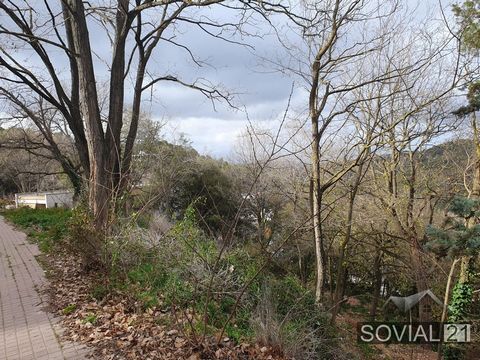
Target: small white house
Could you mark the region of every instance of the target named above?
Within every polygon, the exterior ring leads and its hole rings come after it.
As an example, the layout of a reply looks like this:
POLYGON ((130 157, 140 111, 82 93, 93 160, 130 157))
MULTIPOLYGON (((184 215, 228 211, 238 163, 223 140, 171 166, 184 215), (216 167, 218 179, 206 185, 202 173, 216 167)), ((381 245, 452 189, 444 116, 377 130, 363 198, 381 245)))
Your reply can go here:
POLYGON ((59 207, 68 208, 73 208, 73 193, 69 191, 48 191, 50 192, 27 193, 23 193, 15 194, 15 203, 16 207, 25 207, 25 206, 33 208, 55 208, 59 207))

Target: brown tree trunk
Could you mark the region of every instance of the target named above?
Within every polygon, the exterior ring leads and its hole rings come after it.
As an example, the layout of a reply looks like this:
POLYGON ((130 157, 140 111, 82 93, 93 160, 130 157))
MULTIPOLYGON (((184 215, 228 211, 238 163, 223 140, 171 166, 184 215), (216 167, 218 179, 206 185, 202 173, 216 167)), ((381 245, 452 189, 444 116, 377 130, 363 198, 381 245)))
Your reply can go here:
MULTIPOLYGON (((343 295, 345 292, 345 277, 346 271, 345 256, 346 248, 350 238, 351 234, 351 224, 347 225, 345 237, 341 244, 339 251, 338 261, 338 265, 336 275, 335 287, 333 299, 333 305, 331 321, 332 324, 335 323, 336 317, 340 309, 343 295)), ((349 221, 349 223, 352 221, 353 208, 353 204, 350 205, 347 218, 349 221)))
MULTIPOLYGON (((414 207, 416 194, 417 164, 416 154, 412 151, 409 153, 410 175, 408 179, 408 187, 409 193, 408 198, 406 218, 406 226, 407 230, 405 234, 409 240, 410 248, 410 257, 412 264, 412 271, 414 276, 417 292, 428 290, 428 284, 426 274, 426 270, 423 257, 423 247, 417 234, 416 225, 416 220, 414 212, 414 207)), ((420 322, 427 322, 431 320, 431 308, 428 303, 428 298, 424 301, 421 301, 418 308, 419 312, 418 316, 420 322)))
MULTIPOLYGON (((428 290, 428 286, 426 276, 426 272, 422 257, 423 250, 420 245, 418 240, 413 236, 410 240, 410 247, 412 266, 412 271, 414 274, 415 281, 417 292, 428 290)), ((430 306, 428 306, 427 301, 421 301, 419 304, 419 322, 426 322, 430 321, 432 316, 430 306)))
POLYGON ((131 22, 130 18, 127 14, 129 4, 128 0, 117 0, 116 25, 116 29, 110 77, 108 124, 106 129, 105 138, 107 153, 107 167, 110 183, 109 187, 112 191, 117 190, 117 186, 120 181, 121 173, 120 165, 121 161, 121 150, 120 137, 123 124, 125 75, 125 51, 126 41, 131 22))
POLYGON ((342 297, 345 291, 345 276, 346 272, 345 255, 347 247, 350 241, 352 231, 354 208, 356 197, 363 173, 363 162, 359 166, 353 186, 350 192, 349 203, 347 214, 347 221, 344 238, 340 246, 339 252, 338 265, 336 276, 336 280, 335 295, 333 299, 333 305, 331 321, 333 324, 340 309, 342 297))
MULTIPOLYGON (((140 12, 137 17, 137 26, 135 38, 138 49, 139 56, 134 89, 134 94, 132 106, 132 112, 130 125, 125 144, 124 154, 121 166, 122 177, 120 187, 120 191, 122 191, 128 182, 133 152, 133 148, 137 133, 140 116, 141 101, 142 97, 146 67, 154 49, 160 40, 162 34, 168 25, 169 21, 164 21, 163 25, 158 29, 156 35, 147 47, 142 39, 142 16, 140 12)), ((172 15, 172 18, 180 14, 187 4, 183 3, 172 15)))
POLYGON ((138 125, 140 116, 140 111, 142 92, 142 88, 144 77, 145 67, 143 55, 142 54, 139 66, 138 64, 137 75, 134 90, 134 96, 132 110, 131 120, 129 129, 126 140, 124 154, 121 171, 123 176, 121 182, 122 180, 121 188, 123 189, 128 182, 130 172, 131 162, 133 154, 133 148, 136 136, 137 136, 138 125))
POLYGON ((105 228, 108 220, 109 200, 110 194, 105 160, 107 152, 105 147, 104 136, 98 102, 98 97, 88 30, 83 2, 80 0, 69 0, 67 3, 68 11, 67 16, 71 17, 72 33, 73 42, 76 49, 81 49, 76 55, 77 57, 80 101, 82 114, 85 119, 87 140, 89 152, 90 173, 89 184, 89 202, 94 218, 94 223, 97 229, 101 229, 105 228))
POLYGON ((382 256, 382 252, 380 248, 377 248, 375 259, 373 266, 374 278, 373 284, 372 299, 369 314, 372 321, 375 320, 379 300, 381 291, 382 279, 381 262, 382 256))
MULTIPOLYGON (((440 321, 440 323, 444 323, 447 319, 448 311, 448 306, 450 294, 452 280, 454 275, 454 272, 456 265, 460 260, 461 259, 454 259, 450 268, 449 274, 447 279, 447 283, 445 289, 443 307, 441 316, 440 321)), ((437 355, 437 360, 441 360, 442 356, 442 345, 443 344, 439 343, 437 349, 438 354, 437 355)))
POLYGON ((62 1, 62 12, 65 22, 65 29, 68 47, 73 55, 69 55, 70 73, 71 79, 70 110, 70 116, 65 116, 74 136, 76 149, 78 153, 79 159, 83 169, 85 178, 89 178, 90 167, 88 151, 88 146, 81 111, 79 87, 79 75, 77 59, 73 54, 77 53, 74 40, 72 18, 70 14, 66 3, 62 1))

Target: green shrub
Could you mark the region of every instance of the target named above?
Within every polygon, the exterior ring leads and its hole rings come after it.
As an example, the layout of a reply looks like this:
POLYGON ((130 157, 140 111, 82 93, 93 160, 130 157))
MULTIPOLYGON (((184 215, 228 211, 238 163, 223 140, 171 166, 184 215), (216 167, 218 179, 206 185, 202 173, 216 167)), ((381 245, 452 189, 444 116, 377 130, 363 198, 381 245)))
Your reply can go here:
POLYGON ((277 308, 279 316, 288 316, 293 311, 300 309, 303 311, 307 309, 312 309, 312 312, 317 313, 316 309, 314 296, 312 292, 305 289, 298 279, 293 276, 289 275, 279 280, 274 280, 272 285, 273 289, 272 292, 277 304, 277 308))
POLYGON ((72 216, 72 212, 70 210, 58 208, 48 209, 33 209, 26 207, 6 211, 3 213, 4 217, 27 232, 30 237, 38 242, 40 250, 44 252, 48 252, 52 250, 56 244, 63 240, 68 235, 68 224, 72 216))
POLYGON ((118 286, 125 285, 124 291, 134 295, 135 301, 145 308, 161 305, 183 310, 190 309, 196 316, 187 326, 187 331, 216 335, 225 326, 225 335, 233 339, 238 340, 252 337, 250 318, 258 298, 260 279, 255 279, 244 293, 238 308, 235 308, 236 297, 247 283, 257 275, 261 261, 241 249, 234 248, 224 252, 221 256, 216 242, 207 236, 197 223, 194 208, 190 207, 186 210, 184 219, 178 222, 160 237, 150 236, 157 239, 154 245, 148 245, 149 234, 142 230, 126 229, 124 236, 112 240, 117 259, 111 276, 116 278, 113 282, 118 286), (128 264, 121 260, 124 256, 130 260, 128 264), (224 326, 232 314, 232 322, 224 326))
POLYGON ((90 212, 83 206, 78 206, 73 210, 71 219, 68 223, 68 230, 69 234, 68 239, 68 246, 70 251, 81 257, 83 266, 86 270, 90 270, 102 268, 109 270, 109 262, 106 250, 106 240, 105 235, 100 232, 96 231, 93 222, 90 212))

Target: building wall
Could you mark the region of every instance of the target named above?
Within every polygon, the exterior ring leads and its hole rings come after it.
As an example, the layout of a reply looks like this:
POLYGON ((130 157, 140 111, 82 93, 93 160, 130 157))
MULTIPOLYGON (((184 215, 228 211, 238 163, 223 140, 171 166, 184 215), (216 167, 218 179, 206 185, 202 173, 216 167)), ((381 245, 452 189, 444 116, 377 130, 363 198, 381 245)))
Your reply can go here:
POLYGON ((16 194, 15 197, 16 207, 20 207, 27 206, 33 208, 53 208, 57 207, 62 208, 73 208, 73 194, 69 192, 64 193, 24 194, 16 194))
POLYGON ((73 194, 71 193, 56 193, 52 194, 46 194, 46 204, 47 208, 53 208, 57 207, 70 208, 73 206, 73 194))
POLYGON ((41 195, 27 194, 23 195, 19 194, 17 195, 16 196, 16 206, 18 207, 27 206, 33 208, 46 207, 47 203, 46 202, 45 195, 41 195))

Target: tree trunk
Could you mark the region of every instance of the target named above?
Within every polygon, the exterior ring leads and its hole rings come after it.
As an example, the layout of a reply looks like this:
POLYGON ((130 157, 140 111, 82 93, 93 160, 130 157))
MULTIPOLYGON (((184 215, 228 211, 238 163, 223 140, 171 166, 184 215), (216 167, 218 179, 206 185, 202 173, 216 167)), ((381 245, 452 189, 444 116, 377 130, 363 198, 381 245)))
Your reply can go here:
POLYGON ((110 194, 105 160, 107 153, 104 140, 104 135, 98 103, 98 97, 88 30, 83 2, 80 0, 69 0, 68 3, 69 12, 66 16, 71 16, 73 21, 71 21, 73 42, 76 49, 83 49, 76 54, 78 67, 80 101, 82 114, 85 119, 86 131, 89 153, 90 170, 89 189, 89 202, 94 218, 94 224, 97 229, 105 229, 108 219, 108 215, 110 194))
MULTIPOLYGON (((423 249, 417 232, 416 225, 417 220, 414 212, 417 186, 417 160, 415 151, 410 151, 409 154, 410 175, 408 179, 408 200, 406 210, 406 217, 404 234, 409 241, 410 251, 410 257, 412 265, 411 269, 412 269, 415 281, 417 292, 428 290, 428 285, 425 266, 423 258, 423 249)), ((431 307, 428 303, 428 299, 420 302, 418 309, 419 311, 418 316, 420 322, 427 322, 431 320, 431 307)))
POLYGON ((372 296, 372 300, 370 309, 369 314, 372 321, 374 321, 377 313, 377 309, 381 291, 382 279, 381 262, 382 256, 382 252, 380 248, 377 249, 375 260, 373 266, 374 276, 372 296))
MULTIPOLYGON (((451 284, 453 277, 456 264, 458 263, 460 259, 455 259, 452 263, 447 280, 447 284, 445 288, 443 307, 441 316, 440 323, 444 323, 447 319, 448 311, 448 306, 450 294, 451 284)), ((442 343, 439 343, 437 349, 438 354, 437 355, 437 360, 441 360, 442 356, 442 343)))
MULTIPOLYGON (((411 236, 410 243, 410 247, 412 266, 412 270, 414 274, 415 281, 417 292, 428 290, 427 280, 425 274, 425 268, 422 257, 422 249, 417 238, 411 236)), ((419 304, 419 322, 427 322, 431 320, 431 310, 426 301, 421 301, 419 304)))
MULTIPOLYGON (((88 149, 88 143, 86 137, 81 111, 79 81, 80 83, 77 59, 74 55, 69 55, 71 83, 70 105, 69 103, 70 114, 65 116, 74 137, 76 148, 85 178, 89 178, 90 167, 88 149)), ((77 52, 75 45, 73 32, 72 17, 65 2, 62 2, 62 12, 65 22, 65 29, 68 47, 72 54, 76 54, 77 52)))
POLYGON ((133 148, 134 144, 137 134, 138 126, 140 115, 140 111, 142 92, 142 87, 144 78, 145 66, 144 62, 145 62, 144 58, 142 57, 138 66, 136 80, 134 88, 134 95, 130 125, 125 144, 124 156, 123 158, 121 171, 122 173, 121 188, 124 189, 129 180, 130 170, 133 153, 133 148))
POLYGON ((329 290, 330 300, 330 304, 334 304, 334 290, 335 292, 333 279, 334 277, 333 260, 331 256, 325 255, 325 259, 328 267, 328 280, 329 290))
MULTIPOLYGON (((346 271, 345 256, 346 248, 351 231, 351 227, 347 225, 346 233, 339 250, 338 265, 336 276, 335 287, 333 299, 333 307, 332 312, 331 323, 334 324, 338 313, 340 309, 343 295, 345 292, 345 277, 346 271)), ((351 211, 349 209, 349 217, 351 216, 350 213, 351 211)))
POLYGON ((345 291, 345 274, 346 264, 344 263, 346 250, 351 238, 354 209, 355 201, 362 176, 363 170, 363 162, 359 166, 353 186, 350 192, 349 204, 347 212, 347 221, 344 239, 340 245, 338 263, 338 267, 336 277, 335 297, 334 295, 331 323, 333 324, 340 309, 342 297, 345 291))
POLYGON ((316 120, 312 118, 312 152, 311 156, 312 166, 312 214, 315 248, 316 281, 315 294, 315 300, 317 304, 321 303, 323 295, 323 289, 325 272, 324 249, 322 229, 321 218, 321 204, 320 177, 319 150, 318 117, 316 120))
POLYGON ((111 69, 110 74, 109 107, 108 116, 108 125, 106 130, 105 137, 107 156, 107 166, 110 184, 109 187, 112 191, 117 190, 117 186, 120 182, 121 172, 120 166, 121 160, 121 150, 120 137, 123 124, 125 75, 125 52, 126 40, 131 21, 127 14, 129 4, 128 0, 117 0, 116 25, 116 29, 111 69))

